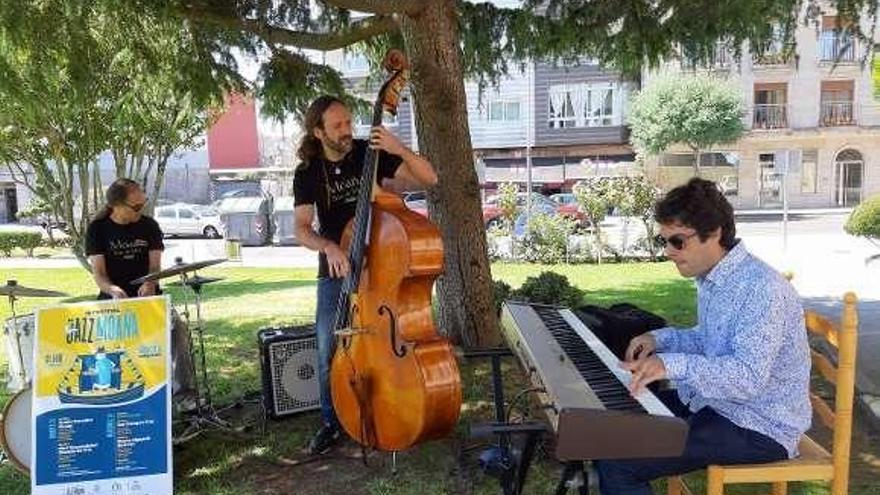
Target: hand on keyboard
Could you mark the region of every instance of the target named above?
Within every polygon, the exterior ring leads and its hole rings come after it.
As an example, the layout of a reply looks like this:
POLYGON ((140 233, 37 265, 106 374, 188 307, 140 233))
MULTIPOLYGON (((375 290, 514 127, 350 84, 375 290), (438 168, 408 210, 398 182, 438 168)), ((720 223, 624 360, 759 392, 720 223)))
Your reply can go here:
POLYGON ((629 391, 634 398, 645 390, 647 385, 655 381, 666 378, 666 370, 662 361, 656 355, 652 354, 646 357, 632 361, 627 361, 621 362, 621 367, 632 372, 632 378, 629 385, 629 391))
POLYGON ((648 333, 644 333, 631 339, 625 354, 625 360, 628 362, 647 357, 653 354, 656 349, 656 340, 652 334, 648 333))

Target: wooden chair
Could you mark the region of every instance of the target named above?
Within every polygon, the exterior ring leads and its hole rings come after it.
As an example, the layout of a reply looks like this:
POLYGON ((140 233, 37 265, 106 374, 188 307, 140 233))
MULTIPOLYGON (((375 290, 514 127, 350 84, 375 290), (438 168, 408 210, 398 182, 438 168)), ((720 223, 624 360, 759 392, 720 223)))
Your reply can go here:
MULTIPOLYGON (((837 349, 837 366, 816 350, 812 350, 812 368, 835 387, 835 405, 833 409, 821 398, 811 391, 810 397, 814 412, 833 433, 832 449, 830 453, 805 434, 799 444, 799 458, 763 464, 731 465, 710 465, 707 469, 707 495, 723 495, 724 484, 745 483, 772 483, 774 495, 785 495, 788 481, 801 481, 820 480, 831 481, 831 495, 843 495, 848 492, 849 470, 858 322, 856 299, 855 293, 849 292, 844 295, 844 305, 839 325, 811 310, 805 310, 806 327, 813 335, 824 339, 837 349)), ((680 476, 667 478, 667 495, 691 494, 680 476)))

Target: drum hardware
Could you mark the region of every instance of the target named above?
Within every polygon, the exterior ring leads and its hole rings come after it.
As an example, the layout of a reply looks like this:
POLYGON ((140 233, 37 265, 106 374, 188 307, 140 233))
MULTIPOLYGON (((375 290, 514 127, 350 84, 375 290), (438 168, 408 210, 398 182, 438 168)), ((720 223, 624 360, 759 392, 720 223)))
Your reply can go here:
POLYGON ((196 369, 194 384, 196 403, 192 410, 181 412, 180 419, 174 421, 180 429, 173 437, 173 443, 177 445, 190 440, 208 429, 217 429, 229 432, 239 433, 246 428, 235 426, 220 417, 220 413, 242 405, 246 401, 242 399, 222 408, 215 407, 208 378, 204 340, 204 322, 201 309, 202 287, 206 284, 222 280, 216 277, 203 277, 197 274, 197 270, 227 261, 223 258, 185 264, 179 256, 173 266, 147 275, 131 282, 136 285, 148 281, 154 281, 175 276, 179 277, 179 280, 168 285, 188 287, 189 291, 183 290, 184 309, 180 313, 186 323, 188 331, 190 352, 193 364, 200 363, 201 370, 196 369), (194 318, 190 308, 190 294, 195 312, 194 318), (194 334, 198 341, 198 351, 193 344, 194 334), (196 351, 200 355, 198 361, 195 355, 196 351))
POLYGON ((15 280, 8 280, 5 285, 0 286, 0 296, 6 296, 9 302, 11 313, 9 328, 11 333, 6 336, 12 338, 11 332, 15 334, 15 343, 18 362, 18 373, 19 383, 22 387, 6 405, 4 409, 0 434, 0 462, 11 461, 16 468, 25 474, 29 474, 30 450, 31 446, 30 431, 30 416, 31 394, 28 372, 21 345, 21 331, 15 305, 16 301, 22 297, 63 297, 69 294, 56 291, 32 288, 21 285, 15 280))
POLYGON ((210 283, 223 280, 225 279, 218 277, 204 277, 197 275, 193 275, 195 276, 190 277, 184 282, 176 281, 178 282, 173 282, 167 285, 174 286, 188 286, 192 288, 199 285, 199 291, 201 286, 210 283))
POLYGON ((20 332, 17 323, 17 316, 15 306, 16 301, 22 297, 61 297, 69 295, 62 292, 49 290, 32 288, 20 285, 15 279, 7 280, 6 285, 0 286, 0 296, 5 296, 8 298, 11 311, 11 326, 15 334, 18 356, 20 384, 25 387, 29 386, 25 366, 25 361, 21 350, 20 339, 20 332))

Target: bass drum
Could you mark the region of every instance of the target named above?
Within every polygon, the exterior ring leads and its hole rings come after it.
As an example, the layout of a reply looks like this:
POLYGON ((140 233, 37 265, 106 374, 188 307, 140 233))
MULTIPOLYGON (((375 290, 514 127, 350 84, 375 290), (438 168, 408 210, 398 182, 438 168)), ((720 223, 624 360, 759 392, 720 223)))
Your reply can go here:
POLYGON ((15 467, 24 474, 29 475, 30 471, 29 467, 30 463, 32 442, 31 437, 31 426, 30 422, 31 416, 32 398, 31 389, 27 388, 17 392, 4 408, 2 419, 2 428, 0 428, 0 445, 15 467))

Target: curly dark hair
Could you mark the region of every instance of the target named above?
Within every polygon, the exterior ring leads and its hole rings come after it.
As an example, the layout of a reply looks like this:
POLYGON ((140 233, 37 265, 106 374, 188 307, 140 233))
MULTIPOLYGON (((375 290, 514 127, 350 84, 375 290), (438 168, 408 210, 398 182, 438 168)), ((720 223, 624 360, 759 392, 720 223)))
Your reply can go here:
POLYGON ((302 166, 307 166, 313 160, 320 157, 323 150, 321 141, 314 136, 313 132, 315 128, 323 129, 324 124, 323 119, 324 114, 330 106, 336 103, 346 106, 340 98, 329 95, 322 95, 314 100, 309 106, 304 116, 302 127, 304 132, 297 153, 298 158, 302 161, 302 166))
POLYGON ((692 178, 684 185, 672 189, 660 200, 655 204, 654 213, 656 221, 661 224, 680 223, 696 230, 701 241, 705 241, 711 233, 720 227, 721 231, 720 245, 729 251, 736 243, 736 231, 732 206, 728 201, 714 182, 698 178, 692 178))

